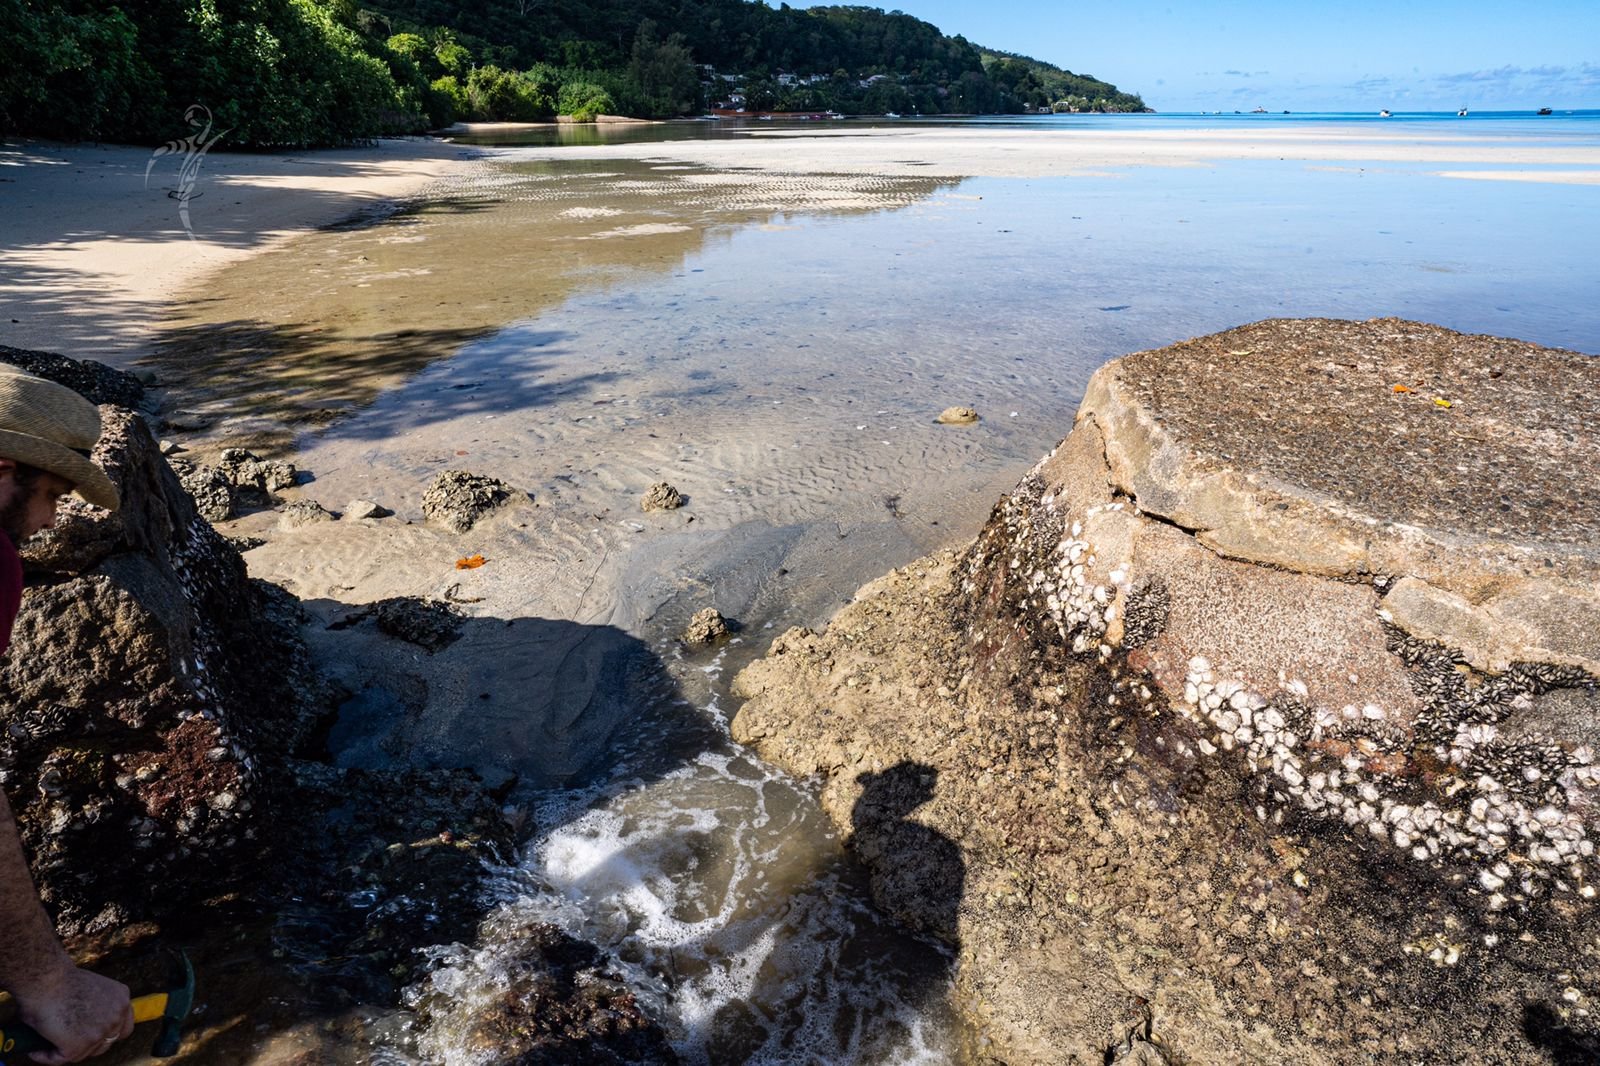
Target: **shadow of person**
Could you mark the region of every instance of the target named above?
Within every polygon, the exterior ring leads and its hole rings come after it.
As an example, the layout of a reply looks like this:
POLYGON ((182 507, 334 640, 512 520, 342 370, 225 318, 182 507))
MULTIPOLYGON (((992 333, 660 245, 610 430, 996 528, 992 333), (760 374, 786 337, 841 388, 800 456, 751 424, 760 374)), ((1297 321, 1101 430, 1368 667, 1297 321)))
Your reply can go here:
POLYGON ((1522 1028, 1525 1035, 1535 1046, 1547 1051, 1554 1066, 1575 1066, 1600 1062, 1600 1040, 1595 1034, 1578 1031, 1562 1020, 1555 1010, 1545 1004, 1529 1004, 1524 1007, 1522 1028))
POLYGON ((416 635, 397 637, 366 618, 368 611, 324 599, 305 602, 306 611, 325 624, 308 628, 306 638, 329 674, 350 694, 326 736, 328 759, 339 768, 365 768, 469 769, 493 789, 514 788, 517 799, 548 789, 582 787, 628 764, 630 774, 646 779, 674 770, 709 741, 695 719, 674 711, 676 691, 662 662, 644 642, 615 627, 539 617, 453 619, 458 630, 419 652, 416 635))
POLYGON ((938 831, 910 819, 912 812, 933 798, 938 771, 922 763, 903 761, 881 772, 864 772, 856 778, 863 789, 852 810, 852 836, 849 843, 869 871, 872 894, 879 907, 900 922, 933 935, 954 946, 958 946, 958 913, 964 890, 965 867, 958 845, 938 831))

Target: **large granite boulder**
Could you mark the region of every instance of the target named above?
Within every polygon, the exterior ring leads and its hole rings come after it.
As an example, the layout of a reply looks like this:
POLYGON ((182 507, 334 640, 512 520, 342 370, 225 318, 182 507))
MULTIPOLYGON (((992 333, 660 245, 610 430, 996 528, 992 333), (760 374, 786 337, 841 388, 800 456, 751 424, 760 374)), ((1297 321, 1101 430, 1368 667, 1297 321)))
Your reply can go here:
POLYGON ((740 677, 734 735, 798 774, 822 774, 824 804, 855 840, 888 910, 959 944, 956 991, 989 1059, 1010 1062, 1571 1062, 1600 1060, 1600 935, 1594 850, 1600 733, 1600 521, 1586 502, 1600 497, 1600 360, 1408 322, 1269 321, 1114 361, 1094 375, 1071 434, 1002 501, 972 546, 928 559, 870 585, 820 634, 792 629, 740 677), (883 773, 916 774, 927 795, 882 811, 859 797, 883 773))
POLYGON ((101 407, 104 431, 93 455, 117 485, 125 505, 111 514, 72 498, 62 505, 56 528, 34 537, 22 550, 27 587, 9 651, 0 665, 0 772, 18 817, 36 881, 64 936, 138 920, 159 920, 202 898, 225 893, 260 866, 265 762, 291 751, 306 737, 323 702, 297 631, 299 608, 280 589, 250 580, 238 553, 200 517, 138 414, 110 405, 101 407))

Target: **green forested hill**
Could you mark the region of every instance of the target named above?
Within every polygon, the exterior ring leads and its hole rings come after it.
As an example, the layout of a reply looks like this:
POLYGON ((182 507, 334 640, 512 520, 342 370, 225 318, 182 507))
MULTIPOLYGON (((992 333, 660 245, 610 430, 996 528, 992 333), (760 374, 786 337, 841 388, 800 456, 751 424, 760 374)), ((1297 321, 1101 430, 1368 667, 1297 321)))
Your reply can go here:
POLYGON ((112 5, 81 0, 0 0, 0 130, 72 139, 156 141, 187 132, 181 118, 189 104, 204 104, 235 147, 325 144, 436 127, 458 118, 526 119, 610 111, 649 117, 688 113, 738 94, 750 109, 994 113, 1027 109, 1138 110, 1143 102, 1108 85, 1028 58, 985 51, 909 15, 856 6, 795 9, 745 0, 376 0, 127 0, 112 5))

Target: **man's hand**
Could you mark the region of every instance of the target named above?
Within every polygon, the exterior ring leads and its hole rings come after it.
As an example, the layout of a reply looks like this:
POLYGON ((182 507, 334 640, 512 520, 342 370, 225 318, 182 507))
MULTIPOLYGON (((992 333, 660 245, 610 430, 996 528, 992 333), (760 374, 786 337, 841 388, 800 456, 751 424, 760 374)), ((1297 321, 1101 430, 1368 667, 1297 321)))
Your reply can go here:
POLYGON ((49 1066, 77 1062, 102 1054, 116 1042, 132 1033, 134 1021, 128 988, 121 983, 79 968, 67 961, 36 983, 10 989, 19 1006, 19 1017, 53 1044, 54 1050, 31 1053, 32 1061, 49 1066))

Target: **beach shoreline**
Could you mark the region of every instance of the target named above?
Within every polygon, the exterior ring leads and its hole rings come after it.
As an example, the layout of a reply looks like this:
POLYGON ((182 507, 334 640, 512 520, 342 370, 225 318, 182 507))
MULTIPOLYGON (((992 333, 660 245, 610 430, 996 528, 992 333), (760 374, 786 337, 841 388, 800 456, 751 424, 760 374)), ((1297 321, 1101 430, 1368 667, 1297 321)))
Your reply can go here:
POLYGON ((482 152, 428 138, 383 139, 373 146, 298 152, 247 153, 212 151, 201 157, 187 204, 181 200, 178 154, 161 157, 140 146, 73 144, 28 140, 0 142, 0 200, 7 221, 0 235, 0 344, 96 359, 125 369, 149 351, 163 314, 185 293, 225 267, 278 247, 295 236, 418 194, 449 173, 455 162, 482 152), (179 211, 187 207, 188 229, 179 211))

